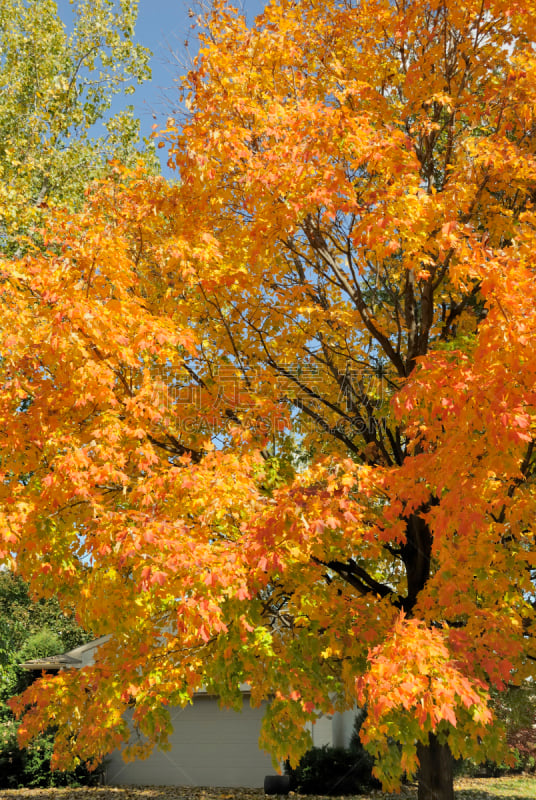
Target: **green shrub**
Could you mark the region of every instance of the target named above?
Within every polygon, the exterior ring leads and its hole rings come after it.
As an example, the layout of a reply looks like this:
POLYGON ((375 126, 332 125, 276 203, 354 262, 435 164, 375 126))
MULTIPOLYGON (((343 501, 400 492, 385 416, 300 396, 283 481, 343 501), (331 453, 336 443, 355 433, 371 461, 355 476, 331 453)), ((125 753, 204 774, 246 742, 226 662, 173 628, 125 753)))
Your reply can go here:
POLYGON ((17 740, 17 725, 13 719, 6 719, 0 722, 0 788, 4 789, 11 788, 18 788, 20 779, 23 773, 23 768, 22 751, 18 749, 17 740))
POLYGON ((357 794, 379 785, 372 776, 370 759, 366 754, 359 756, 347 749, 324 745, 320 748, 314 747, 304 755, 295 769, 288 768, 287 772, 291 779, 291 789, 304 794, 325 795, 334 795, 357 794))
POLYGON ((51 771, 50 762, 54 744, 54 731, 48 731, 39 737, 27 748, 19 749, 17 741, 17 732, 18 724, 15 720, 11 719, 0 723, 0 789, 17 788, 44 788, 68 786, 89 786, 98 784, 100 780, 100 771, 91 772, 82 764, 73 771, 65 772, 51 771))
POLYGON ((304 794, 331 795, 358 794, 374 788, 380 788, 380 783, 371 775, 374 762, 373 757, 365 750, 359 738, 359 731, 365 718, 364 712, 358 712, 349 748, 324 746, 319 748, 315 746, 303 756, 295 770, 286 765, 286 771, 291 779, 291 789, 304 794))

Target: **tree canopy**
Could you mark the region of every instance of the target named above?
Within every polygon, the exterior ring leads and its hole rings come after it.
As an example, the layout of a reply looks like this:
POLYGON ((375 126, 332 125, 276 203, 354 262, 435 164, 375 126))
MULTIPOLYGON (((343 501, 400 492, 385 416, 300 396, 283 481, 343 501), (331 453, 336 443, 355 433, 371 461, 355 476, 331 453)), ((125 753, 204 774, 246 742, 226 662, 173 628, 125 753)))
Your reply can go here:
POLYGON ((299 2, 273 1, 250 29, 239 14, 218 2, 208 18, 198 59, 182 84, 188 116, 166 130, 179 184, 116 168, 115 179, 97 187, 80 213, 58 212, 47 224, 47 250, 2 262, 1 460, 3 509, 0 526, 3 555, 45 595, 61 582, 63 602, 76 604, 79 622, 99 634, 112 633, 96 666, 36 683, 18 703, 26 738, 40 728, 52 707, 59 727, 57 766, 101 755, 130 737, 122 714, 129 704, 148 745, 129 747, 131 757, 166 741, 170 723, 165 704, 186 703, 203 684, 232 706, 241 704, 240 683, 251 683, 253 703, 271 697, 261 741, 278 757, 297 757, 309 743, 304 724, 322 713, 366 703, 369 712, 361 733, 385 788, 420 770, 419 798, 453 797, 450 756, 501 757, 500 731, 492 722, 487 690, 519 682, 534 672, 534 473, 535 377, 534 184, 535 18, 531 2, 299 2))

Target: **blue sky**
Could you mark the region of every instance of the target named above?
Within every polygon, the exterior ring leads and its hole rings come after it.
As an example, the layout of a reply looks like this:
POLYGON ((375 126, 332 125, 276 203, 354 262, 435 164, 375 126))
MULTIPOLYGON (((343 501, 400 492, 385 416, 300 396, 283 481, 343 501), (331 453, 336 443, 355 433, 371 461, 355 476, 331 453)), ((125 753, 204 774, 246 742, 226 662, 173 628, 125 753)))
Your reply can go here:
MULTIPOLYGON (((116 101, 113 106, 116 111, 128 104, 134 105, 136 115, 140 120, 142 136, 150 136, 154 122, 164 126, 168 116, 173 113, 173 104, 179 96, 174 79, 185 73, 185 68, 180 66, 187 63, 188 53, 194 56, 197 48, 195 33, 191 29, 192 20, 188 15, 189 8, 196 8, 193 0, 139 0, 136 40, 148 48, 153 54, 151 59, 152 79, 136 89, 135 93, 127 98, 116 101), (186 39, 190 41, 188 49, 184 48, 186 39), (158 117, 155 121, 153 113, 158 117)), ((263 0, 233 0, 233 5, 242 7, 249 22, 253 21, 256 15, 261 12, 265 4, 263 0)), ((68 27, 71 13, 69 0, 56 0, 61 17, 68 27)), ((167 158, 164 150, 160 151, 164 174, 170 175, 165 165, 167 158)))

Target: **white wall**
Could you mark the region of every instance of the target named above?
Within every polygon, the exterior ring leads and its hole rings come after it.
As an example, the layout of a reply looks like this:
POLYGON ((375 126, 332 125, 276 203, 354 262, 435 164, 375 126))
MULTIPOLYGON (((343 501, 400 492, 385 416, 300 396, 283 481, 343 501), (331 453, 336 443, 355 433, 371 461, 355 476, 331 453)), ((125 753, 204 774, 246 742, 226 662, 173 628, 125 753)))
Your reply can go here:
POLYGON ((357 708, 340 713, 336 713, 333 717, 332 730, 332 745, 338 747, 348 747, 353 731, 357 708))
POLYGON ((314 747, 320 747, 333 744, 333 719, 332 715, 323 715, 318 718, 314 725, 310 725, 309 731, 310 730, 314 747))

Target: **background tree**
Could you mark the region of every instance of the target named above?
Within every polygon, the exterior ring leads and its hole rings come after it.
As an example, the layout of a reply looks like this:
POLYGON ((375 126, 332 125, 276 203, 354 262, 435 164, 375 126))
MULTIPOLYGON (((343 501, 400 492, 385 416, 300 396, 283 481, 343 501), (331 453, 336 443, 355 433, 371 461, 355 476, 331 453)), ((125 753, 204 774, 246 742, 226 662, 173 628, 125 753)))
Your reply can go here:
POLYGON ((165 744, 170 722, 162 703, 186 703, 201 684, 239 706, 241 681, 251 682, 253 703, 272 696, 262 740, 277 756, 297 758, 310 741, 303 727, 320 713, 367 703, 362 739, 377 758, 376 773, 388 788, 419 769, 419 800, 452 798, 452 757, 501 758, 500 734, 487 704, 488 689, 533 676, 535 319, 534 242, 534 9, 499 2, 288 4, 273 2, 252 28, 222 5, 210 16, 198 61, 183 86, 191 117, 169 135, 181 185, 121 174, 98 190, 78 215, 54 215, 47 227, 49 250, 4 263, 2 371, 3 552, 41 593, 62 580, 62 603, 75 603, 81 624, 114 637, 100 649, 101 665, 30 687, 16 707, 25 713, 23 741, 43 725, 47 696, 60 726, 56 765, 103 754, 130 736, 121 713, 133 703, 135 722, 152 743, 165 744), (291 436, 306 454, 305 467, 286 457, 291 436))
POLYGON ((64 785, 74 780, 84 780, 83 769, 76 774, 55 776, 50 774, 50 758, 54 742, 54 731, 47 730, 26 750, 21 750, 17 745, 18 724, 8 706, 9 698, 26 688, 35 676, 19 667, 27 660, 60 654, 90 640, 91 636, 81 630, 74 620, 61 610, 57 598, 31 600, 26 582, 8 570, 1 570, 0 576, 0 787, 64 785))
POLYGON ((84 632, 68 614, 61 609, 57 598, 31 600, 26 582, 8 570, 2 570, 0 574, 0 629, 2 633, 2 649, 0 657, 1 682, 0 687, 0 718, 11 717, 7 704, 9 698, 28 686, 30 675, 20 668, 20 664, 32 659, 60 654, 72 649, 90 640, 92 635, 84 632))
MULTIPOLYGON (((30 659, 63 653, 91 640, 91 635, 82 631, 73 618, 62 610, 56 597, 33 600, 30 596, 27 585, 23 579, 7 570, 1 570, 0 575, 0 625, 2 632, 3 662, 18 665, 30 659)), ((21 674, 19 670, 17 677, 19 684, 21 674)), ((1 698, 6 699, 5 691, 1 698)))
POLYGON ((136 85, 150 76, 147 50, 133 41, 138 4, 132 0, 99 0, 95 2, 80 0, 73 4, 73 30, 68 34, 53 0, 5 0, 0 10, 0 79, 2 87, 0 98, 0 244, 4 253, 14 253, 21 249, 21 236, 36 236, 45 206, 65 205, 73 207, 80 203, 85 189, 92 180, 102 175, 108 161, 114 157, 128 163, 138 157, 139 127, 130 107, 118 113, 110 114, 113 96, 133 92, 136 85), (104 126, 101 134, 95 126, 100 123, 104 126))

